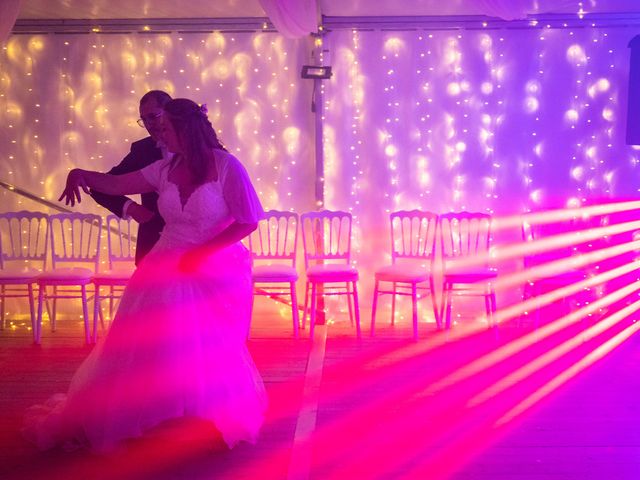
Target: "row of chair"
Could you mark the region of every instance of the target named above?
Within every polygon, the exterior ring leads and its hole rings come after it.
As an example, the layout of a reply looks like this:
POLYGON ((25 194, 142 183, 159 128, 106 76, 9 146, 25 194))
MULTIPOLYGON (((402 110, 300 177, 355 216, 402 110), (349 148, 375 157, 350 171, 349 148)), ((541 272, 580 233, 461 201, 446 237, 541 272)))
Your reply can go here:
MULTIPOLYGON (((491 218, 488 214, 463 212, 440 215, 423 211, 395 211, 390 215, 391 249, 391 264, 376 271, 371 323, 371 335, 375 333, 375 321, 378 297, 387 294, 392 296, 392 323, 395 316, 396 295, 410 296, 412 301, 412 317, 414 338, 418 337, 418 319, 417 300, 431 296, 434 315, 439 329, 444 316, 446 329, 450 327, 453 292, 484 296, 487 316, 496 311, 496 299, 493 284, 497 272, 485 263, 463 266, 458 260, 462 258, 487 258, 491 235, 491 218), (443 301, 439 308, 435 298, 435 278, 436 246, 441 245, 443 301)), ((269 211, 256 230, 249 238, 249 246, 254 258, 253 277, 255 294, 273 296, 290 295, 294 335, 298 335, 299 320, 295 286, 298 276, 296 265, 298 229, 302 232, 306 278, 302 327, 309 312, 310 334, 312 338, 316 321, 316 306, 320 298, 326 295, 347 295, 350 318, 355 317, 357 336, 361 335, 357 290, 358 270, 351 263, 351 239, 352 215, 346 211, 325 211, 304 213, 299 216, 296 212, 269 211), (288 284, 288 290, 282 290, 281 284, 288 284), (284 265, 273 262, 286 261, 284 265)))
POLYGON ((109 269, 99 271, 100 249, 103 220, 99 215, 75 213, 66 213, 49 215, 39 212, 20 211, 0 214, 0 327, 5 328, 5 298, 28 298, 34 342, 40 343, 42 326, 43 306, 46 304, 53 331, 56 326, 56 310, 57 300, 63 298, 80 298, 82 303, 86 342, 96 341, 98 317, 102 318, 101 301, 109 298, 111 313, 114 301, 128 281, 134 269, 134 235, 132 235, 130 222, 122 222, 114 214, 105 218, 108 231, 114 230, 115 235, 108 235, 109 269), (92 284, 94 289, 93 335, 90 333, 87 286, 92 284), (37 310, 35 305, 34 286, 38 289, 37 310), (100 287, 108 287, 108 293, 102 295, 100 287), (51 257, 51 267, 47 268, 46 262, 51 257), (48 300, 52 300, 51 308, 48 300))
MULTIPOLYGON (((2 326, 4 326, 4 297, 28 297, 35 343, 40 343, 43 307, 47 306, 53 330, 55 328, 56 300, 60 298, 80 298, 82 302, 86 341, 96 340, 98 318, 102 319, 101 300, 110 299, 110 310, 132 273, 135 241, 131 222, 125 222, 113 215, 106 217, 109 265, 106 271, 99 269, 102 218, 97 215, 78 213, 49 215, 24 211, 0 214, 0 293, 2 326), (94 284, 93 337, 90 333, 86 286, 94 284), (49 248, 51 252, 51 269, 45 269, 49 248), (38 287, 37 312, 34 304, 34 286, 38 287), (108 294, 101 293, 101 287, 108 287, 108 294)), ((492 282, 497 273, 485 265, 466 267, 454 266, 455 259, 486 254, 489 248, 491 217, 485 214, 464 212, 439 215, 418 210, 393 212, 390 216, 391 263, 376 271, 372 310, 371 335, 375 333, 375 321, 379 295, 392 295, 392 323, 394 323, 397 295, 411 297, 414 337, 418 335, 417 300, 430 296, 437 325, 450 327, 453 292, 483 295, 488 317, 497 309, 492 282), (435 298, 436 239, 438 231, 441 245, 443 301, 439 308, 435 298)), ((248 243, 254 260, 253 273, 254 294, 273 297, 290 296, 294 335, 298 336, 300 322, 296 288, 298 273, 296 266, 298 238, 302 231, 306 280, 302 325, 304 329, 308 315, 312 338, 317 319, 318 306, 326 295, 347 295, 350 320, 355 321, 357 336, 361 335, 357 285, 359 273, 351 262, 352 215, 346 211, 327 211, 298 213, 272 210, 259 223, 258 229, 249 236, 248 243)))

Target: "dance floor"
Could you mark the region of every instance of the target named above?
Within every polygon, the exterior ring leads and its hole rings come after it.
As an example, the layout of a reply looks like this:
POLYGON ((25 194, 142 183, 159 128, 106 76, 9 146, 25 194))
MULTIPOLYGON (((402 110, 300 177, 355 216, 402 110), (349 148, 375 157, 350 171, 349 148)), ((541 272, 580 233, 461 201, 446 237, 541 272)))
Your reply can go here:
POLYGON ((375 338, 368 336, 368 312, 363 310, 363 338, 359 341, 347 319, 317 328, 315 342, 309 342, 306 329, 298 340, 293 338, 289 321, 264 302, 256 311, 249 347, 264 378, 270 398, 268 418, 258 443, 226 450, 209 427, 192 420, 163 425, 141 439, 129 442, 123 450, 105 458, 80 451, 38 452, 21 438, 19 431, 23 410, 57 392, 65 392, 72 374, 91 348, 83 345, 82 323, 71 319, 60 321, 58 332, 44 331, 42 346, 34 346, 24 325, 0 331, 0 479, 395 479, 521 479, 532 480, 581 479, 640 479, 640 338, 634 318, 627 318, 606 329, 594 329, 603 320, 595 318, 559 329, 533 328, 532 322, 514 322, 502 325, 497 332, 472 319, 463 319, 448 332, 438 331, 433 323, 420 323, 420 340, 414 343, 408 319, 399 319, 394 327, 388 324, 388 311, 380 310, 375 338))

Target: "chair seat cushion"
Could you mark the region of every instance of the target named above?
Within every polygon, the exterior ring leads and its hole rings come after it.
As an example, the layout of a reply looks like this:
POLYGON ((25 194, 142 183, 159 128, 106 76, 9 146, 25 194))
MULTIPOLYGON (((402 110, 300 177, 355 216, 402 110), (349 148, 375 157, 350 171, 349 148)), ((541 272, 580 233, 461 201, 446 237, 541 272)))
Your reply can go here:
POLYGON ((125 283, 128 281, 135 270, 135 267, 128 268, 126 267, 120 267, 109 270, 100 272, 93 276, 93 282, 98 283, 104 285, 114 284, 115 285, 125 283))
POLYGON ((252 276, 253 282, 287 282, 296 281, 298 277, 298 274, 295 268, 289 265, 277 264, 271 265, 257 265, 252 268, 252 276))
POLYGON ((488 268, 483 269, 465 270, 456 270, 445 272, 443 276, 445 282, 452 283, 459 283, 466 284, 477 283, 494 279, 498 276, 495 270, 488 268))
POLYGON ((380 281, 393 282, 397 282, 418 283, 427 281, 429 278, 429 273, 426 268, 415 265, 407 265, 395 264, 386 266, 375 272, 375 279, 380 281))
POLYGON ((62 285, 69 284, 86 284, 90 283, 94 274, 93 270, 87 268, 75 267, 71 267, 69 268, 59 268, 43 272, 38 279, 38 283, 45 284, 58 284, 62 285))
POLYGON ((358 281, 358 272, 356 268, 346 264, 324 264, 311 266, 307 270, 307 279, 311 282, 337 282, 358 281))
POLYGON ((35 282, 37 279, 41 272, 36 269, 25 267, 11 267, 0 270, 0 283, 5 284, 19 284, 35 282))

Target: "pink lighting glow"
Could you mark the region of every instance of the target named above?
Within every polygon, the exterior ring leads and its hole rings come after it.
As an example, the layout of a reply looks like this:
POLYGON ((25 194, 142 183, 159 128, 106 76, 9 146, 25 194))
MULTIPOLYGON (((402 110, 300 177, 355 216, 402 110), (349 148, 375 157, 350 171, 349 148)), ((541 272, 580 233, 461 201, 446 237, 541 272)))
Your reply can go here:
MULTIPOLYGON (((339 357, 326 357, 317 391, 321 407, 334 406, 337 413, 318 417, 316 428, 306 436, 313 475, 325 479, 392 477, 402 471, 403 478, 446 478, 507 434, 556 393, 639 331, 640 287, 640 148, 625 145, 629 39, 638 32, 634 26, 572 28, 532 25, 528 28, 425 30, 335 29, 319 40, 334 75, 321 83, 323 139, 323 177, 316 179, 314 115, 311 110, 312 81, 299 79, 300 65, 308 63, 308 42, 287 40, 276 32, 171 32, 135 34, 28 34, 11 36, 0 52, 0 146, 3 165, 0 180, 48 201, 56 198, 67 172, 76 166, 107 171, 144 132, 136 125, 138 97, 154 87, 209 105, 209 116, 225 145, 246 165, 265 208, 301 212, 323 208, 348 211, 353 215, 352 258, 360 273, 358 286, 364 329, 368 327, 374 271, 390 261, 389 216, 392 211, 418 209, 439 214, 464 210, 491 214, 491 246, 487 252, 450 261, 447 268, 489 266, 496 270, 497 311, 489 318, 479 313, 483 300, 454 295, 453 329, 438 332, 428 299, 419 303, 419 341, 398 338, 411 319, 410 302, 399 299, 395 327, 389 327, 389 299, 381 300, 376 325, 392 333, 390 342, 368 338, 356 345, 330 329, 347 317, 347 304, 332 297, 324 303, 331 347, 346 346, 339 357), (314 197, 315 180, 323 184, 323 202, 314 197)), ((196 422, 182 426, 175 441, 141 444, 113 468, 120 474, 148 476, 199 455, 213 432, 196 422)), ((305 375, 294 374, 269 386, 270 404, 266 427, 274 429, 299 413, 305 375)), ((290 457, 287 445, 279 444, 259 460, 249 458, 237 467, 237 475, 275 477, 290 457)), ((145 396, 145 365, 138 365, 124 386, 135 411, 136 395, 145 396)), ((171 331, 130 335, 148 342, 120 343, 123 347, 143 349, 154 343, 171 345, 171 331)), ((38 204, 0 188, 3 210, 42 209, 38 204)), ((82 462, 53 468, 52 475, 71 478, 89 467, 82 462)), ((434 265, 437 301, 441 301, 442 254, 438 240, 434 265)), ((288 302, 277 306, 277 320, 291 326, 288 302)), ((191 374, 167 364, 172 383, 191 374)), ((182 306, 161 305, 145 315, 163 315, 182 306)), ((174 384, 157 381, 158 396, 172 393, 174 384)), ((167 281, 160 264, 148 283, 167 281)), ((105 212, 88 200, 79 210, 95 213, 105 212)), ((205 298, 191 309, 213 308, 205 298)), ((278 363, 280 351, 263 361, 278 363)), ((100 401, 100 385, 89 400, 100 401)))

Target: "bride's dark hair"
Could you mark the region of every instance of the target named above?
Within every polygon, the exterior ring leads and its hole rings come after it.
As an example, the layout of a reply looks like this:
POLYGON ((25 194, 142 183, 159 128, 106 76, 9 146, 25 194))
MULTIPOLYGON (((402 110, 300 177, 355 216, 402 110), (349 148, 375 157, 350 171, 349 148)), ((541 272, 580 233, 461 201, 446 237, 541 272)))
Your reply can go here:
POLYGON ((207 116, 206 105, 200 106, 191 100, 182 98, 178 98, 170 101, 163 106, 165 113, 177 134, 185 155, 189 160, 188 167, 197 183, 201 183, 205 181, 208 169, 207 165, 212 149, 221 149, 227 151, 219 140, 215 131, 207 116))

